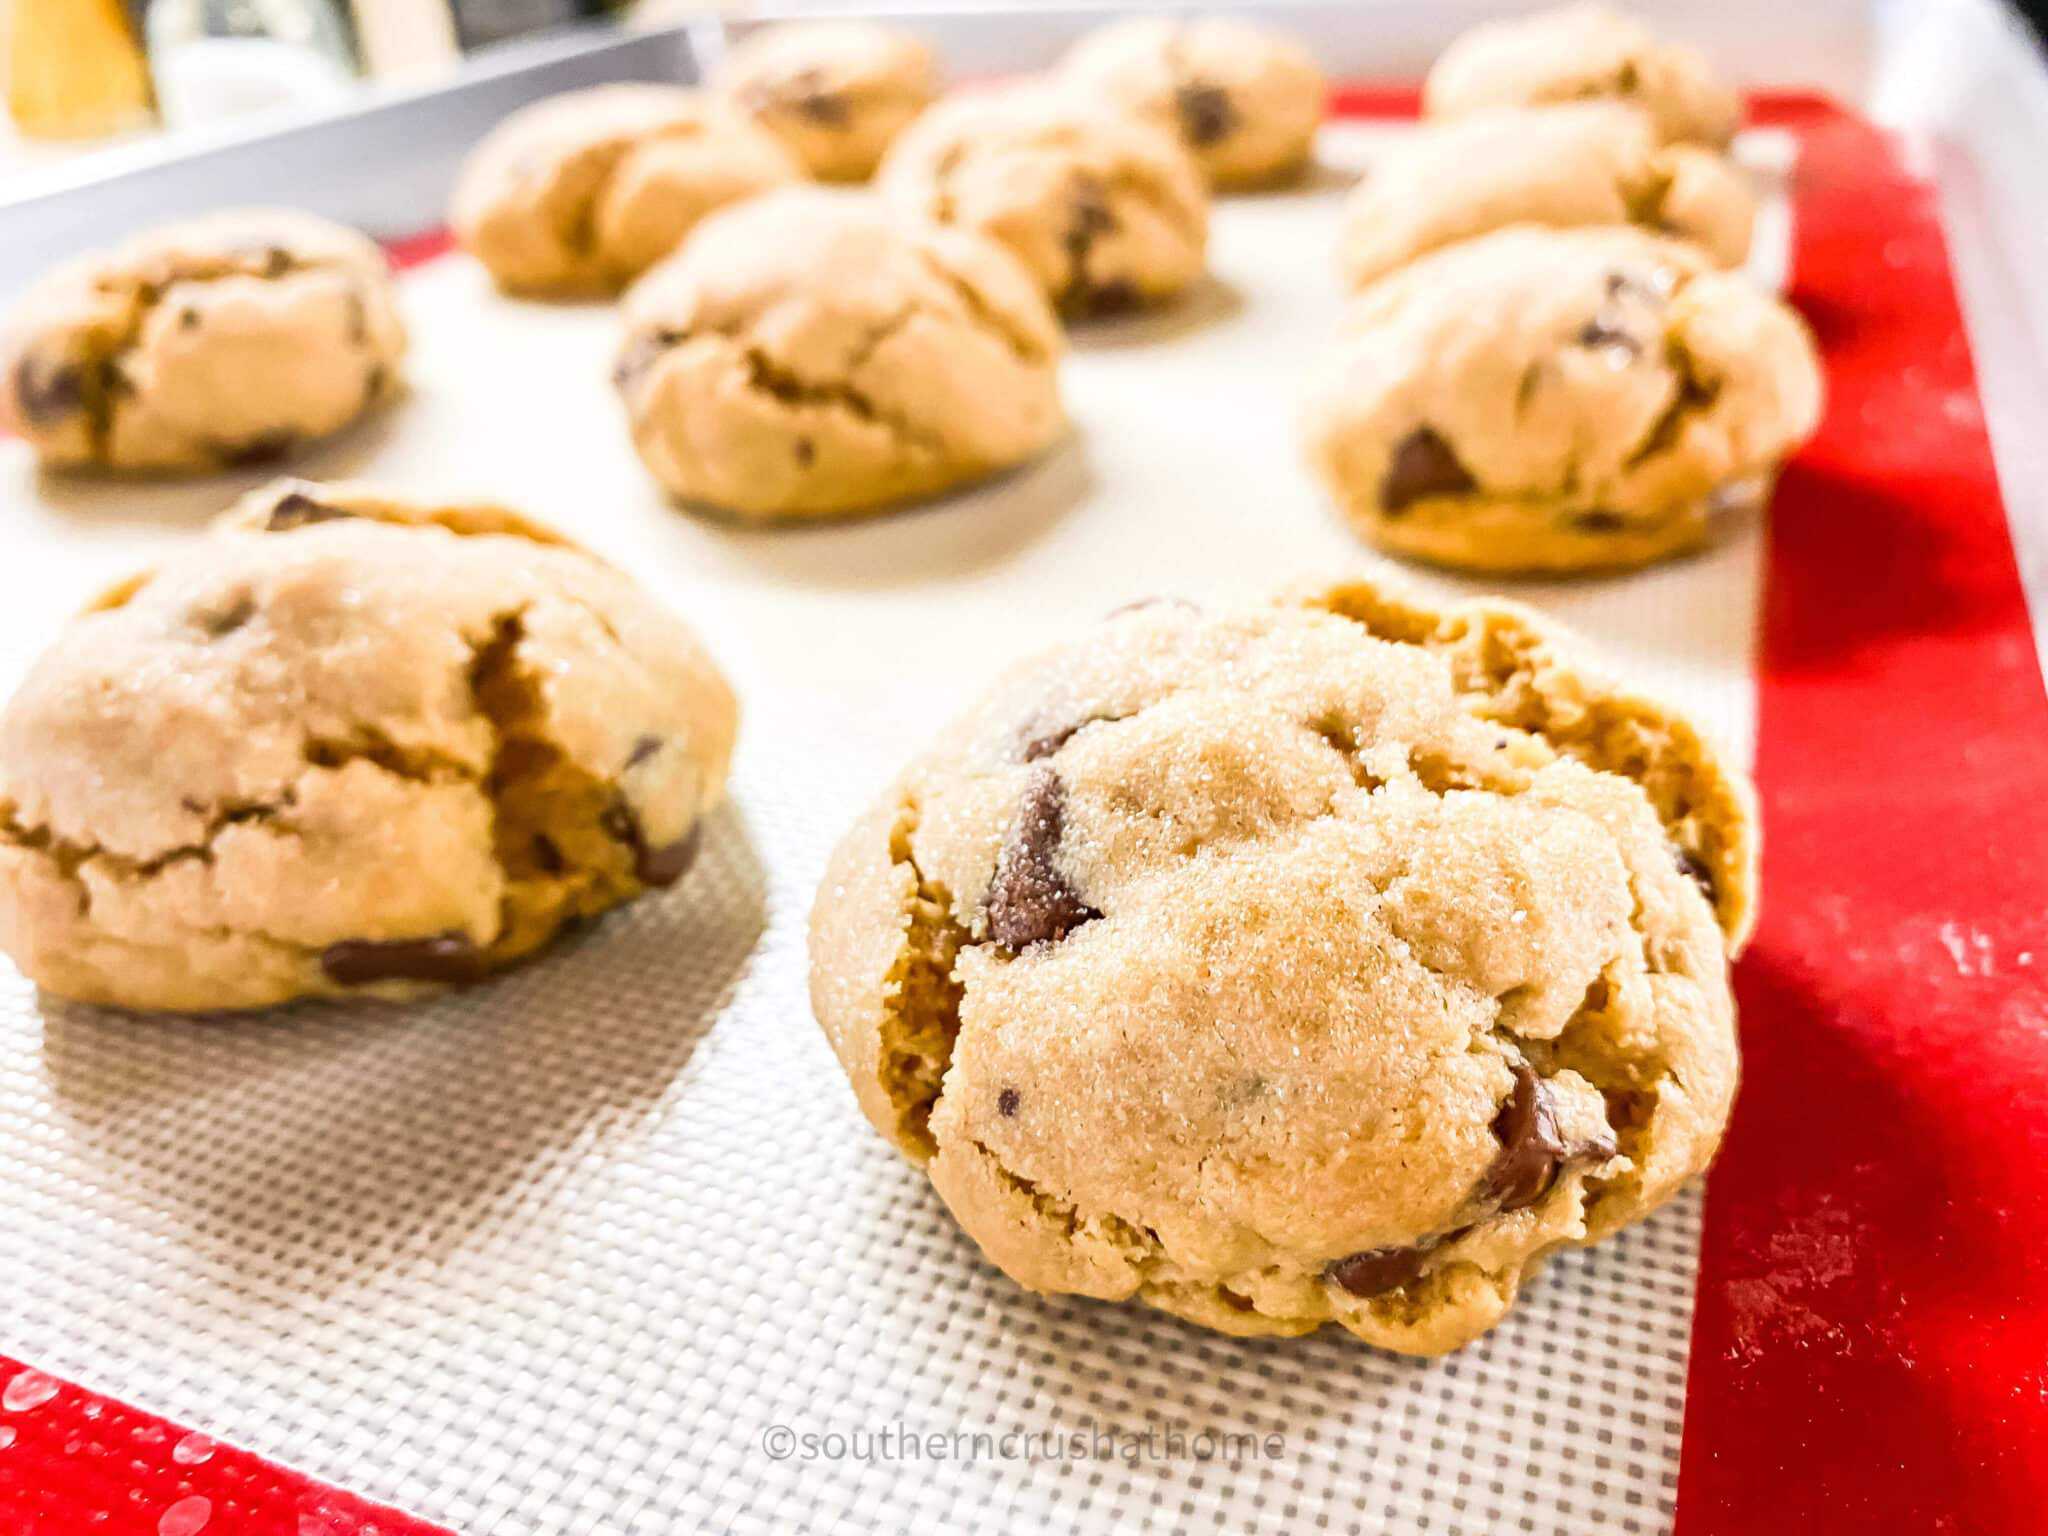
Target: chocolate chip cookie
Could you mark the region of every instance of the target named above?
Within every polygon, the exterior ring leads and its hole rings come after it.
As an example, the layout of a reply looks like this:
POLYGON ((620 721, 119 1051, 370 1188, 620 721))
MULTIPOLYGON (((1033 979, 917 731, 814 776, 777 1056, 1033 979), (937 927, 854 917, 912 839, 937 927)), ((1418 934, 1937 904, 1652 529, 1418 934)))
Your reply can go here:
POLYGON ((720 799, 735 728, 735 699, 693 635, 624 575, 549 532, 497 507, 410 505, 363 486, 282 482, 247 498, 186 553, 114 589, 64 631, 0 716, 0 945, 37 984, 59 996, 140 1010, 253 1009, 307 996, 392 998, 477 980, 532 955, 565 928, 679 879, 689 867, 701 816, 720 799))
POLYGON ((1358 288, 1423 253, 1506 226, 1523 223, 1557 227, 1629 225, 1691 241, 1724 266, 1739 266, 1748 255, 1756 201, 1744 174, 1720 153, 1690 144, 1660 144, 1645 114, 1620 104, 1596 101, 1525 110, 1503 110, 1424 126, 1379 153, 1346 203, 1339 250, 1339 266, 1348 284, 1358 288))
POLYGON ((839 182, 864 181, 874 172, 889 144, 938 95, 938 70, 931 50, 921 39, 901 29, 865 21, 791 23, 762 29, 737 43, 716 74, 715 84, 735 105, 785 144, 817 179, 839 182))
POLYGON ((1437 60, 1424 83, 1423 109, 1426 116, 1448 117, 1504 107, 1534 106, 1597 98, 1617 99, 1645 111, 1664 139, 1724 147, 1738 128, 1742 109, 1737 94, 1716 77, 1706 58, 1694 49, 1661 41, 1638 21, 1600 4, 1581 4, 1478 25, 1454 41, 1437 60))
POLYGON ((1333 1321, 1375 1345, 1421 1355, 1457 1348, 1500 1320, 1526 1276, 1554 1249, 1601 1239, 1652 1210, 1710 1164, 1726 1123, 1739 1069, 1727 960, 1750 926, 1756 847, 1748 787, 1681 718, 1590 675, 1530 612, 1492 601, 1437 610, 1386 586, 1358 584, 1220 616, 1164 602, 1121 611, 1066 647, 1017 667, 901 775, 833 854, 811 917, 812 1006, 871 1123, 924 1172, 987 1257, 1027 1288, 1149 1303, 1229 1334, 1301 1334, 1333 1321))
POLYGON ((1179 135, 1214 188, 1233 189, 1274 185, 1294 178, 1308 165, 1328 86, 1312 57, 1298 41, 1268 26, 1231 17, 1150 17, 1114 22, 1087 35, 1068 55, 1061 70, 1077 87, 1100 92, 1179 135))
POLYGON ((872 510, 958 486, 1035 457, 1064 430, 1056 369, 1063 346, 1057 320, 1029 277, 1002 247, 970 231, 899 219, 870 197, 795 189, 758 199, 709 219, 683 251, 648 275, 625 299, 627 335, 614 375, 641 457, 658 479, 679 498, 750 519, 794 519, 872 510))
POLYGON ((883 193, 907 212, 990 236, 1016 253, 1061 311, 1077 318, 1118 312, 1169 299, 1197 281, 1204 269, 1208 221, 1207 197, 1200 171, 1174 135, 1140 118, 1069 90, 1035 83, 948 98, 915 121, 887 155, 879 177, 883 193))
POLYGON ((457 238, 507 292, 539 296, 575 296, 613 293, 677 247, 700 219, 721 206, 804 178, 804 169, 780 141, 715 95, 675 86, 616 83, 559 95, 522 108, 492 130, 467 161, 455 191, 451 220, 457 238))
POLYGON ((395 395, 406 341, 387 260, 366 237, 313 215, 282 209, 229 210, 165 226, 109 250, 90 253, 53 271, 19 300, 0 334, 0 425, 20 434, 47 465, 157 473, 196 473, 282 458, 302 443, 337 432, 395 395))
POLYGON ((1698 248, 1625 228, 1553 230, 1521 226, 1460 243, 1418 259, 1363 290, 1308 418, 1309 456, 1340 507, 1362 534, 1386 550, 1455 567, 1495 571, 1579 571, 1633 566, 1696 548, 1767 497, 1780 463, 1814 431, 1823 391, 1815 347, 1797 314, 1741 276, 1718 271, 1698 248))

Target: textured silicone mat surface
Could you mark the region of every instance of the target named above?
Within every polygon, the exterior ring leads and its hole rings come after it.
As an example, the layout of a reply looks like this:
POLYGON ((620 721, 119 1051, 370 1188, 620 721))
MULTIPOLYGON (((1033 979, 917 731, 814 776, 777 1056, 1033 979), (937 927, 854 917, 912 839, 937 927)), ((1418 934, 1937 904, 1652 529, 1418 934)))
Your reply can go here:
MULTIPOLYGON (((609 309, 507 304, 459 257, 408 276, 414 394, 383 422, 314 456, 303 471, 512 501, 624 562, 692 619, 733 674, 747 704, 734 793, 691 880, 518 976, 423 1008, 306 1008, 252 1020, 144 1021, 44 1002, 7 969, 0 994, 0 1347, 464 1532, 991 1528, 1007 1520, 1047 1529, 1662 1530, 1672 1510, 1698 1230, 1696 1195, 1602 1249, 1555 1260, 1502 1329, 1448 1361, 1403 1362, 1344 1337, 1237 1343, 1140 1310, 1031 1298, 984 1265, 927 1188, 868 1132, 808 1014, 803 919, 831 840, 901 759, 1004 662, 1136 595, 1166 591, 1222 603, 1372 564, 1307 481, 1294 434, 1307 365, 1327 340, 1339 302, 1329 267, 1342 175, 1300 191, 1219 205, 1212 285, 1179 311, 1084 333, 1065 374, 1076 434, 1047 462, 955 502, 859 526, 753 533, 678 515, 643 480, 604 380, 616 334, 609 309)), ((1618 673, 1692 708, 1735 754, 1752 750, 1759 541, 1753 529, 1704 558, 1625 580, 1515 588, 1578 627, 1618 673)), ((0 664, 11 678, 90 589, 189 535, 234 487, 112 487, 38 479, 12 444, 0 461, 16 556, 0 579, 0 664)), ((1355 164, 1371 134, 1339 128, 1326 159, 1355 164)), ((1786 218, 1775 202, 1760 264, 1780 270, 1786 218)))

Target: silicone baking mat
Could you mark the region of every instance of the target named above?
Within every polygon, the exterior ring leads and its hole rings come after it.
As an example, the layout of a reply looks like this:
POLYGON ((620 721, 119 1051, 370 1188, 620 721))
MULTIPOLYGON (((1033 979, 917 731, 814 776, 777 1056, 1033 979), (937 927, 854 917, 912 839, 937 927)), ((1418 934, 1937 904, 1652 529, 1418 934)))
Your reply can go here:
MULTIPOLYGON (((467 995, 407 1009, 309 1007, 249 1020, 140 1020, 60 1005, 0 976, 0 1344, 36 1371, 0 1364, 0 1506, 27 1532, 340 1532, 421 1528, 270 1466, 279 1462, 464 1533, 901 1530, 1499 1532, 2029 1528, 2048 1316, 2039 1169, 2048 1096, 2038 878, 2047 854, 2048 722, 1932 201, 1881 138, 1818 103, 1775 102, 1745 150, 1767 173, 1797 164, 1759 243, 1765 277, 1786 271, 1829 356, 1829 421, 1785 482, 1770 520, 1700 559, 1618 580, 1513 588, 1578 627, 1616 672, 1691 707, 1762 779, 1768 854, 1764 927, 1739 973, 1749 1078, 1705 1214, 1695 1193, 1604 1247, 1553 1261, 1501 1329, 1446 1361, 1407 1362, 1337 1336, 1243 1343, 1141 1311, 1025 1295, 981 1262, 926 1186, 865 1128, 805 1005, 802 922, 830 841, 897 763, 1006 660, 1149 591, 1226 602, 1371 564, 1307 481, 1294 432, 1306 370, 1339 305, 1329 261, 1343 182, 1385 126, 1337 125, 1309 188, 1218 205, 1213 282, 1180 309, 1081 333, 1064 377, 1077 432, 1044 463, 948 504, 842 528, 749 533, 676 514, 645 483, 605 383, 615 319, 605 307, 510 304, 431 240, 412 249, 413 396, 381 423, 314 456, 304 471, 514 501, 630 567, 692 619, 735 677, 747 706, 733 794, 691 879, 531 969, 467 995)), ((14 672, 92 586, 189 535, 235 487, 111 488, 40 478, 13 452, 0 465, 15 554, 0 645, 14 672)), ((1353 93, 1349 116, 1401 116, 1410 97, 1353 93)))

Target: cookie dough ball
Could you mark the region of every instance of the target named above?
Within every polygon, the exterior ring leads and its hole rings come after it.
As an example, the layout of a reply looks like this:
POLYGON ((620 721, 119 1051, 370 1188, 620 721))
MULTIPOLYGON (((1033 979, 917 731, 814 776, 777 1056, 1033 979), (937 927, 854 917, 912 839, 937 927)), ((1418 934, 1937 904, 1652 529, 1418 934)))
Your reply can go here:
POLYGON ((691 861, 700 817, 720 799, 736 723, 733 694, 691 634, 627 577, 552 534, 496 507, 408 505, 361 486, 282 482, 245 500, 185 554, 111 592, 64 631, 0 716, 0 944, 31 979, 57 996, 142 1010, 251 1009, 309 996, 395 998, 477 980, 533 954, 565 928, 679 879, 691 861))
POLYGON ((1705 57, 1693 49, 1659 41, 1640 22, 1598 4, 1574 4, 1555 10, 1482 24, 1461 36, 1441 55, 1426 79, 1422 107, 1426 116, 1451 117, 1494 108, 1544 105, 1593 98, 1614 98, 1647 112, 1664 139, 1723 147, 1739 127, 1741 111, 1738 95, 1715 76, 1705 57))
POLYGON ((395 395, 406 337, 387 260, 365 236, 312 215, 281 208, 223 211, 159 228, 111 250, 88 254, 53 271, 18 302, 0 336, 0 424, 25 438, 45 464, 162 473, 201 472, 275 459, 306 441, 333 434, 395 395))
POLYGON ((1140 606, 1013 672, 901 776, 836 849, 811 916, 812 1005, 872 1124, 926 1172, 963 1227, 1006 1274, 1033 1290, 1143 1301, 1229 1334, 1300 1334, 1334 1321, 1372 1344, 1419 1355, 1457 1348, 1500 1320, 1524 1278, 1556 1247, 1596 1240, 1645 1215, 1711 1162, 1728 1116, 1738 1068, 1727 954, 1748 925, 1755 843, 1746 787, 1681 719, 1584 673, 1529 612, 1497 603, 1434 611, 1384 588, 1356 585, 1303 602, 1208 617, 1182 604, 1140 606))
POLYGON ((865 181, 874 172, 888 146, 938 95, 938 70, 931 50, 922 40, 898 28, 862 21, 798 23, 764 29, 738 42, 716 75, 716 85, 744 112, 786 145, 816 178, 831 181, 865 181))
POLYGON ((991 236, 1014 251, 1064 313, 1079 316, 1113 313, 1168 299, 1194 283, 1204 270, 1208 217, 1206 192, 1197 165, 1171 134, 1128 113, 1046 85, 960 95, 940 103, 910 127, 885 159, 880 181, 885 194, 907 211, 991 236))
POLYGON ((1228 189, 1272 185, 1296 177, 1307 165, 1324 110, 1327 81, 1305 48, 1292 38, 1264 25, 1223 16, 1183 20, 1155 16, 1112 23, 1086 36, 1069 54, 1062 71, 1077 87, 1101 92, 1180 136, 1213 187, 1228 189))
POLYGON ((457 238, 507 292, 541 297, 613 293, 677 247, 698 221, 719 207, 804 178, 802 168, 780 142, 715 96, 681 87, 618 83, 564 94, 529 105, 508 117, 474 150, 457 184, 451 219, 457 238))
POLYGON ((1565 572, 1637 565, 1702 545, 1737 511, 1763 501, 1781 463, 1817 425, 1823 385, 1811 337, 1795 312, 1739 275, 1718 272, 1697 248, 1623 228, 1556 231, 1518 226, 1420 258, 1366 289, 1356 302, 1337 361, 1309 413, 1310 456, 1341 508, 1367 538, 1390 551, 1472 570, 1565 572))
POLYGON ((998 245, 970 232, 896 218, 870 198, 801 190, 767 196, 708 220, 681 253, 648 275, 626 298, 627 338, 614 373, 640 454, 653 474, 676 496, 752 519, 790 519, 868 510, 942 491, 1030 459, 1047 447, 1064 428, 1056 374, 1062 343, 1057 321, 1025 271, 998 245))
POLYGON ((1425 252, 1516 223, 1561 227, 1629 224, 1693 241, 1723 266, 1739 266, 1747 256, 1755 213, 1755 198, 1743 174, 1722 155, 1693 145, 1660 145, 1645 115, 1618 104, 1592 102, 1528 110, 1504 110, 1422 127, 1378 156, 1347 201, 1339 251, 1340 268, 1349 285, 1359 288, 1425 252))

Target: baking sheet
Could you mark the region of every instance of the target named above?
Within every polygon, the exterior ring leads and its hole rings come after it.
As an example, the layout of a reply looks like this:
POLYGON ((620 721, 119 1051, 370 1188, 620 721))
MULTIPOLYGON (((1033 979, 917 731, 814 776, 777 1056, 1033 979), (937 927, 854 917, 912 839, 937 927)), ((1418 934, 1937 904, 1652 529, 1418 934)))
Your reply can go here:
MULTIPOLYGON (((634 459, 607 377, 617 324, 609 307, 506 302, 458 255, 406 275, 413 395, 386 418, 299 465, 310 476, 371 475, 417 493, 503 498, 555 523, 636 572, 697 625, 743 693, 734 793, 691 880, 534 967, 474 993, 408 1009, 311 1007, 236 1021, 139 1020, 42 1001, 9 969, 0 975, 1 1346, 321 1476, 470 1533, 1035 1527, 1049 1529, 1401 1529, 1658 1531, 1672 1513, 1700 1206, 1693 1194, 1601 1249, 1559 1257, 1486 1341, 1436 1364, 1379 1355, 1338 1332, 1302 1341, 1232 1341, 1139 1309, 1029 1297, 983 1263, 924 1183, 869 1132, 807 1011, 802 924, 829 845, 902 760, 1003 665, 1138 595, 1168 591, 1222 604, 1374 564, 1309 482, 1295 438, 1304 385, 1340 302, 1330 263, 1342 188, 1388 127, 1344 124, 1325 134, 1322 171, 1305 190, 1219 203, 1210 283, 1178 309, 1080 331, 1063 378, 1076 430, 1046 461, 965 496, 879 520, 809 530, 741 531, 665 506, 634 459)), ((1617 581, 1522 583, 1511 589, 1577 626, 1615 672, 1691 708, 1734 755, 1751 751, 1761 531, 1753 527, 1704 557, 1617 581)), ((0 447, 0 495, 14 534, 0 644, 6 684, 87 591, 188 536, 243 483, 118 487, 38 476, 17 444, 0 447)), ((1784 269, 1786 137, 1759 131, 1742 148, 1772 192, 1758 259, 1767 280, 1784 269)))

